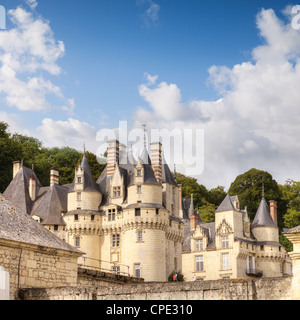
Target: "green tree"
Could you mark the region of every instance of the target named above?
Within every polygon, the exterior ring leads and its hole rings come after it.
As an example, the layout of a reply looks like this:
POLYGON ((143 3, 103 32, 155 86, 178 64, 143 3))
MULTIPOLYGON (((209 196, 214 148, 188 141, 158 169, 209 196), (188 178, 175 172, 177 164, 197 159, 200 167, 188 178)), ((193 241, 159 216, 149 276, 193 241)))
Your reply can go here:
POLYGON ((218 186, 218 187, 210 189, 208 192, 207 197, 207 201, 212 204, 213 204, 218 207, 226 196, 227 193, 226 193, 224 189, 225 189, 224 186, 218 186))
POLYGON ((198 212, 201 219, 204 223, 214 222, 215 220, 215 213, 216 207, 214 204, 206 202, 207 203, 198 208, 198 212))
POLYGON ((283 200, 286 206, 286 212, 283 217, 284 222, 284 226, 287 228, 292 228, 296 226, 300 225, 300 182, 297 182, 289 179, 286 182, 283 186, 279 186, 281 190, 282 196, 282 202, 283 200))
POLYGON ((20 144, 12 139, 11 135, 8 131, 8 124, 0 121, 0 192, 4 192, 4 191, 12 179, 12 162, 21 157, 22 153, 22 148, 20 144))
POLYGON ((182 196, 185 198, 190 198, 192 193, 193 194, 194 204, 195 207, 204 205, 206 202, 208 191, 205 186, 198 184, 197 179, 189 177, 186 176, 180 173, 177 173, 176 176, 177 183, 182 185, 182 196))
POLYGON ((238 176, 231 185, 229 189, 229 193, 231 196, 236 195, 239 197, 240 205, 241 209, 247 206, 248 213, 251 220, 253 220, 259 205, 262 198, 263 188, 262 186, 264 185, 264 195, 267 201, 272 200, 277 201, 278 205, 278 223, 282 225, 282 219, 281 215, 282 211, 281 193, 277 182, 273 179, 271 174, 265 171, 254 169, 252 169, 238 176))

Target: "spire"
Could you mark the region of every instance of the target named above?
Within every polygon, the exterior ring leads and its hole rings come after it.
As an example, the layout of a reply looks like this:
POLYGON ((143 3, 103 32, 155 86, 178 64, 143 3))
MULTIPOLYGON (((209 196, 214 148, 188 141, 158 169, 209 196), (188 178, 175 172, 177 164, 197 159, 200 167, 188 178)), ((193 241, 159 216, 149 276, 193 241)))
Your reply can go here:
POLYGON ((252 229, 258 227, 276 227, 277 229, 277 225, 274 222, 270 214, 269 206, 268 205, 264 197, 263 197, 261 201, 259 206, 252 224, 252 229))

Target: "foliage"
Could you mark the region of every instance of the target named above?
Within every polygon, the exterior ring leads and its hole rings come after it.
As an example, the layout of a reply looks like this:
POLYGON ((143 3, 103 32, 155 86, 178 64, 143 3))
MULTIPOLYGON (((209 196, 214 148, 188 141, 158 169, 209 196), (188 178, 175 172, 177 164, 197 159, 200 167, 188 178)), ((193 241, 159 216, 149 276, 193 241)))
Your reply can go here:
MULTIPOLYGON (((264 186, 264 195, 267 201, 274 200, 278 202, 278 208, 281 204, 281 196, 279 188, 277 182, 273 179, 271 174, 265 171, 254 169, 252 169, 238 176, 231 185, 229 189, 229 194, 238 196, 241 208, 247 206, 247 210, 250 218, 252 221, 261 201, 263 192, 263 184, 264 186)), ((279 215, 278 219, 280 224, 282 220, 279 215)))
MULTIPOLYGON (((82 157, 82 153, 74 149, 68 147, 58 148, 44 148, 42 142, 35 138, 17 134, 10 134, 8 131, 8 126, 5 122, 0 122, 0 192, 4 192, 4 191, 12 179, 12 162, 18 160, 22 160, 24 166, 31 168, 34 164, 34 170, 43 186, 49 185, 50 181, 50 169, 53 167, 58 169, 60 173, 60 184, 67 184, 72 182, 74 178, 75 168, 82 157)), ((87 152, 88 160, 91 161, 91 170, 95 179, 98 177, 104 168, 104 166, 97 163, 95 154, 87 152)))
POLYGON ((177 281, 181 281, 180 282, 184 281, 184 276, 181 272, 181 271, 178 272, 173 271, 168 277, 168 281, 170 282, 174 281, 173 278, 173 276, 177 273, 177 281))

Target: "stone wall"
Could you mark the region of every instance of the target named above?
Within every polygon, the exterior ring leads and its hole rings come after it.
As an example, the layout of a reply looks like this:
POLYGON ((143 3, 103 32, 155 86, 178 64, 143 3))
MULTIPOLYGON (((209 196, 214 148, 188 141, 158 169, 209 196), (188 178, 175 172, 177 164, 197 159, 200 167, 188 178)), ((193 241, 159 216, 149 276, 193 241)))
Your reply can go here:
POLYGON ((171 282, 157 283, 150 283, 130 284, 99 287, 90 287, 86 286, 82 287, 48 288, 41 288, 21 290, 21 298, 24 300, 286 300, 291 299, 291 277, 285 277, 283 278, 247 279, 233 280, 224 280, 170 283, 171 282))
POLYGON ((78 254, 73 255, 69 252, 65 252, 62 250, 57 250, 39 246, 26 244, 0 239, 0 265, 4 267, 7 272, 9 272, 10 280, 10 299, 15 299, 18 288, 41 287, 75 286, 77 283, 77 262, 78 254))

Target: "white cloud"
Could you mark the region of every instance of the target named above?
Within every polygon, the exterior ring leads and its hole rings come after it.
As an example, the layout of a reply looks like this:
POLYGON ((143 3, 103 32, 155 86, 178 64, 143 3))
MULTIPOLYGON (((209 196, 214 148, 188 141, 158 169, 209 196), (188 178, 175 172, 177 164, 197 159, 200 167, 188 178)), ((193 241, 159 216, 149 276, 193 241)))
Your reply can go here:
POLYGON ((147 7, 142 15, 142 18, 143 22, 146 27, 149 27, 157 25, 159 20, 159 16, 160 6, 152 0, 137 0, 137 4, 140 5, 147 6, 147 7))
POLYGON ((198 100, 183 102, 180 90, 176 84, 170 84, 162 82, 151 88, 149 84, 142 84, 139 88, 139 92, 151 109, 139 108, 135 116, 136 121, 135 125, 139 125, 149 119, 149 127, 158 128, 203 128, 205 132, 205 168, 203 173, 198 177, 200 182, 209 187, 213 187, 220 184, 228 187, 235 177, 253 167, 270 172, 277 181, 282 183, 289 178, 300 180, 299 158, 300 154, 300 114, 299 110, 300 104, 300 31, 294 30, 289 22, 283 22, 276 15, 272 9, 267 10, 262 9, 257 16, 257 27, 264 42, 252 50, 252 61, 246 61, 231 68, 224 66, 212 66, 209 70, 209 81, 221 95, 222 99, 215 101, 204 101, 198 100))
POLYGON ((37 0, 26 0, 26 2, 30 7, 32 10, 36 8, 38 4, 37 0))
POLYGON ((88 150, 97 150, 96 133, 95 128, 86 122, 83 122, 77 119, 69 118, 65 121, 56 121, 50 118, 46 118, 42 120, 42 125, 38 129, 38 131, 41 135, 46 147, 59 147, 68 146, 74 148, 78 150, 82 149, 85 142, 88 150))
MULTIPOLYGON (((61 100, 64 105, 68 104, 68 99, 64 97, 61 89, 50 81, 45 79, 45 74, 57 75, 61 73, 61 69, 57 63, 58 59, 63 57, 65 52, 64 42, 55 40, 49 22, 40 17, 34 18, 32 13, 19 7, 14 10, 8 10, 8 16, 15 26, 11 29, 0 32, 0 92, 5 95, 6 103, 11 107, 15 107, 23 111, 32 111, 47 110, 52 107, 47 100, 46 96, 50 94, 61 100), (36 72, 40 75, 35 76, 36 72)), ((37 2, 35 1, 30 1, 31 8, 36 8, 37 2)))

